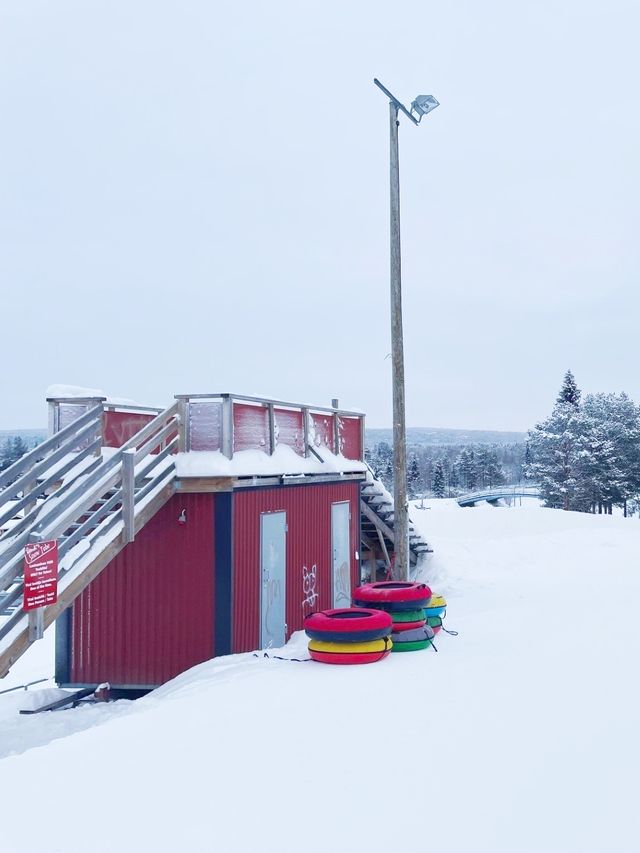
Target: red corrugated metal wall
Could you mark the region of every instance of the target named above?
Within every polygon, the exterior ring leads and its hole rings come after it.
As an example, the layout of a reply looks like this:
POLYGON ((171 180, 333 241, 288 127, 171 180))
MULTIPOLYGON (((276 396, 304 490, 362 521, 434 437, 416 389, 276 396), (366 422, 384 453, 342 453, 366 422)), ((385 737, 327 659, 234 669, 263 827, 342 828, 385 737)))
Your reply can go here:
POLYGON ((107 681, 115 685, 158 685, 194 665, 212 657, 214 652, 214 494, 183 494, 174 496, 149 522, 136 537, 103 571, 75 602, 72 609, 70 683, 92 683, 107 681), (186 524, 179 523, 178 518, 183 508, 186 512, 186 524))
POLYGON ((260 515, 264 512, 286 511, 287 515, 286 569, 287 575, 286 602, 287 638, 294 631, 302 629, 303 616, 312 611, 330 608, 332 604, 331 504, 336 502, 349 501, 351 505, 351 572, 352 588, 359 584, 358 565, 355 554, 359 547, 359 483, 348 482, 239 491, 233 494, 234 531, 233 536, 234 560, 233 585, 233 652, 249 651, 258 647, 260 640, 260 515), (306 596, 303 590, 303 570, 312 571, 314 564, 316 568, 316 590, 318 597, 313 605, 304 603, 306 596))

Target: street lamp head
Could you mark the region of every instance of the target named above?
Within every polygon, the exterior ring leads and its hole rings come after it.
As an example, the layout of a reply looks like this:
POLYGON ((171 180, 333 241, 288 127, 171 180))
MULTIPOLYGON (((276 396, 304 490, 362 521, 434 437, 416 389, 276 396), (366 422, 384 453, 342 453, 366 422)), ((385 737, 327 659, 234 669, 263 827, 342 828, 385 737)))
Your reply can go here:
POLYGON ((419 116, 418 121, 420 121, 422 117, 430 112, 434 109, 439 106, 439 102, 433 95, 418 95, 411 105, 411 111, 416 113, 419 116))

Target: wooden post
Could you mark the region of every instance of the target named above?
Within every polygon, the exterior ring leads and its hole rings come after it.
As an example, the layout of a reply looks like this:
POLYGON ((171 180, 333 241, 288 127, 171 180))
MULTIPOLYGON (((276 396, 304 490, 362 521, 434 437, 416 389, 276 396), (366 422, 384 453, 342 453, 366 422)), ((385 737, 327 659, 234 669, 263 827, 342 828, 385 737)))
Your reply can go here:
POLYGON ((122 471, 122 513, 124 526, 125 542, 133 542, 135 535, 134 505, 135 497, 134 493, 135 487, 135 474, 134 470, 136 449, 123 450, 122 471))
POLYGON ((36 609, 28 612, 28 638, 30 642, 33 642, 42 639, 44 634, 44 607, 39 607, 36 609))
POLYGON ((304 455, 305 459, 309 454, 309 409, 306 407, 302 407, 303 429, 303 435, 304 455))
MULTIPOLYGON (((339 418, 337 410, 333 415, 333 420, 334 442, 333 451, 336 456, 340 454, 339 420, 339 418)), ((336 398, 332 398, 332 406, 336 411, 339 407, 339 400, 336 398)))
POLYGON ((273 455, 276 446, 275 423, 274 403, 267 403, 268 411, 269 444, 269 454, 273 455))
POLYGON ((233 401, 229 394, 223 395, 222 406, 222 453, 229 459, 233 459, 233 401))
POLYGON ((395 555, 394 572, 398 580, 407 581, 409 572, 408 512, 407 493, 405 393, 401 285, 400 201, 399 188, 398 107, 394 100, 390 102, 390 249, 391 329, 393 406, 394 512, 394 549, 395 555))
POLYGON ((178 447, 179 452, 188 452, 190 449, 189 422, 189 416, 190 404, 189 400, 182 398, 178 398, 179 431, 178 429, 179 436, 178 447))

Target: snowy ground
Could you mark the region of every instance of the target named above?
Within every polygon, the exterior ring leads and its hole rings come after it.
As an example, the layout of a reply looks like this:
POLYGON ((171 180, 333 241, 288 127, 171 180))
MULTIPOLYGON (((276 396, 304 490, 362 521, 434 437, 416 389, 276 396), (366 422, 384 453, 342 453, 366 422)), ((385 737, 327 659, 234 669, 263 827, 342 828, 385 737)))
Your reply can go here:
MULTIPOLYGON (((518 508, 459 509, 448 501, 434 501, 412 515, 436 550, 427 569, 428 580, 449 599, 448 626, 461 632, 458 637, 438 635, 438 651, 396 655, 371 666, 341 668, 244 656, 219 659, 191 670, 143 700, 19 718, 15 710, 41 698, 36 690, 0 696, 1 753, 5 819, 0 844, 3 853, 30 851, 266 851, 394 851, 399 849, 568 853, 640 850, 636 779, 640 759, 637 674, 640 655, 637 609, 640 588, 640 522, 538 509, 533 501, 518 508)), ((50 674, 45 640, 12 676, 50 674)), ((304 639, 298 634, 287 649, 289 656, 304 654, 304 639)))

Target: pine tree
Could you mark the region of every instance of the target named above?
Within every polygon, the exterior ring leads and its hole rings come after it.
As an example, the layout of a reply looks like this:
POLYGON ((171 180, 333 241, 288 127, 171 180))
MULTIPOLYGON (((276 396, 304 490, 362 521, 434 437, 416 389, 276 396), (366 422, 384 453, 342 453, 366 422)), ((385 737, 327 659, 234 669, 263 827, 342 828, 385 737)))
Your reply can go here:
POLYGON ((577 385, 571 370, 567 370, 564 377, 563 383, 557 398, 556 403, 568 403, 577 408, 580 404, 581 392, 577 385))
POLYGON ((437 460, 434 471, 432 489, 433 493, 436 498, 443 498, 445 495, 445 474, 442 460, 437 460))
POLYGON ((3 470, 18 461, 29 449, 25 441, 18 435, 8 437, 0 453, 0 470, 3 470))
POLYGON ((595 394, 586 396, 583 408, 589 427, 589 455, 586 459, 588 466, 587 472, 592 490, 593 510, 611 512, 613 505, 623 506, 626 514, 627 501, 640 492, 640 409, 624 394, 595 394))
POLYGON ((409 463, 407 473, 407 482, 408 496, 411 500, 415 498, 420 478, 420 473, 417 460, 415 455, 413 455, 409 463))
POLYGON ((585 475, 585 455, 589 453, 586 434, 587 430, 583 415, 579 408, 568 402, 562 402, 556 404, 550 417, 529 431, 530 450, 533 460, 527 470, 527 475, 539 483, 545 506, 566 509, 587 509, 590 503, 585 475))

